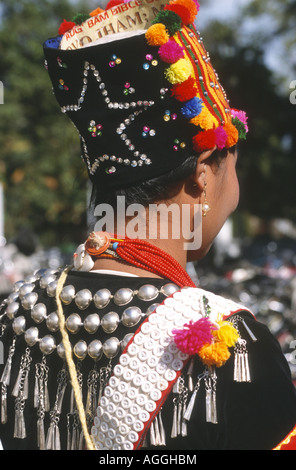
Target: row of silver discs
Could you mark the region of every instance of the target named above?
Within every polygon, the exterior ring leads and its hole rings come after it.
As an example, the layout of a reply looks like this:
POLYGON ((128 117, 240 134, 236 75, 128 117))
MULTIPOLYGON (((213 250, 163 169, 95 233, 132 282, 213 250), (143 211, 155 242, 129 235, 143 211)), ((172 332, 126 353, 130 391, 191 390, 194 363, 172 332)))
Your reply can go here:
MULTIPOLYGON (((112 295, 109 289, 99 289, 93 296, 89 289, 82 289, 76 293, 74 286, 68 285, 63 288, 60 295, 61 300, 65 305, 69 305, 73 300, 78 308, 82 310, 87 309, 92 301, 97 309, 104 309, 110 302, 112 300, 116 306, 124 306, 131 302, 135 296, 140 300, 145 301, 152 301, 156 299, 160 293, 161 293, 168 297, 169 296, 179 289, 175 284, 167 283, 159 289, 155 286, 151 284, 146 284, 142 286, 137 290, 133 290, 129 288, 120 288, 112 295)), ((53 286, 51 284, 49 288, 50 290, 53 286)))
MULTIPOLYGON (((20 305, 26 310, 31 310, 31 317, 37 325, 45 321, 48 329, 52 332, 59 331, 59 320, 56 312, 51 312, 48 316, 46 306, 42 303, 37 303, 38 295, 34 290, 35 286, 34 282, 38 279, 38 275, 34 275, 27 279, 15 284, 14 292, 6 300, 7 305, 4 315, 13 321, 12 326, 15 334, 19 336, 23 334, 27 344, 31 347, 38 343, 42 354, 49 355, 56 349, 58 354, 64 360, 65 354, 63 344, 56 345, 54 336, 50 335, 39 338, 39 329, 35 326, 26 329, 26 319, 24 315, 17 316, 20 305)), ((108 289, 100 289, 93 297, 88 289, 79 290, 76 295, 73 285, 65 287, 61 293, 61 299, 63 303, 69 305, 74 299, 76 305, 82 310, 88 307, 92 299, 99 310, 106 307, 113 298, 115 305, 125 305, 131 301, 136 294, 140 300, 150 301, 156 298, 160 292, 167 296, 180 289, 175 284, 167 283, 159 290, 153 285, 145 284, 136 291, 126 288, 118 289, 113 296, 108 289)), ((88 333, 95 334, 100 325, 106 333, 112 334, 121 322, 126 327, 132 327, 138 324, 142 317, 150 315, 159 304, 151 304, 144 314, 138 307, 131 306, 125 309, 120 319, 117 312, 112 311, 105 314, 101 320, 97 313, 89 314, 83 321, 78 313, 71 314, 66 321, 66 326, 69 332, 76 334, 83 327, 88 333)), ((89 345, 81 339, 73 346, 73 352, 78 359, 82 360, 88 355, 95 360, 99 360, 103 354, 109 359, 115 357, 119 351, 124 349, 133 334, 126 334, 121 342, 115 337, 109 338, 102 344, 100 340, 95 339, 89 345)), ((57 274, 51 271, 46 271, 39 276, 40 287, 45 288, 50 298, 55 296, 57 274)))

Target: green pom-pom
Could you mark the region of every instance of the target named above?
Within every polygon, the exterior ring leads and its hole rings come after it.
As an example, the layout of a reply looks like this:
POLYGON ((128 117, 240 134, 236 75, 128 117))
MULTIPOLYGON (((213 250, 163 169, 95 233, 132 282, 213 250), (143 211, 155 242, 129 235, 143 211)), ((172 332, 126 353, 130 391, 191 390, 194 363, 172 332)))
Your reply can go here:
POLYGON ((160 23, 164 24, 167 30, 169 35, 172 36, 178 31, 182 28, 182 21, 181 19, 175 12, 166 10, 161 10, 157 15, 154 20, 152 24, 155 24, 160 23))
POLYGON ((239 133, 239 139, 246 140, 247 136, 246 128, 244 123, 240 121, 237 117, 236 117, 232 119, 232 122, 234 126, 235 126, 239 133))
POLYGON ((81 24, 86 21, 91 17, 87 14, 79 13, 75 15, 72 21, 77 25, 81 25, 81 24))

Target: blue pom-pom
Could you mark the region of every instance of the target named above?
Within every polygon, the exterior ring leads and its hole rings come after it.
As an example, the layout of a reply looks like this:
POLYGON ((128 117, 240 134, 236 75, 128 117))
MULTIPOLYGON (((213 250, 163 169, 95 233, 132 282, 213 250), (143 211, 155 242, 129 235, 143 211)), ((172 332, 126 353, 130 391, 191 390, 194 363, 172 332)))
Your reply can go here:
POLYGON ((195 97, 190 100, 181 108, 181 112, 185 118, 190 119, 191 119, 196 116, 197 116, 201 113, 203 106, 203 101, 199 98, 195 97))
POLYGON ((118 246, 118 242, 114 242, 112 246, 112 247, 115 252, 118 246))

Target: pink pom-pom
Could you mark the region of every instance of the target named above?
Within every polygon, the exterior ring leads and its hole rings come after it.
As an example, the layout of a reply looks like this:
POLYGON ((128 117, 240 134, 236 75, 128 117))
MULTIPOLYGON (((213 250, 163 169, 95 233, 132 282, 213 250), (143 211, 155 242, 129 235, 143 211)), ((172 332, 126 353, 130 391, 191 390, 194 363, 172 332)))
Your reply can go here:
POLYGON ((218 328, 207 318, 202 318, 196 322, 191 321, 190 323, 185 325, 183 330, 173 330, 174 340, 176 345, 180 351, 186 354, 192 355, 197 354, 201 348, 207 344, 211 344, 213 340, 213 336, 212 331, 218 328))
POLYGON ((173 40, 169 40, 169 41, 161 46, 158 51, 160 59, 164 62, 172 64, 176 62, 180 59, 184 57, 184 51, 182 47, 173 40))
POLYGON ((245 129, 247 133, 249 129, 248 126, 248 119, 247 115, 245 111, 235 110, 237 109, 231 109, 231 115, 233 118, 237 118, 245 125, 245 129))
POLYGON ((224 128, 221 126, 214 130, 216 138, 215 141, 218 150, 221 150, 225 148, 227 140, 227 134, 224 128))

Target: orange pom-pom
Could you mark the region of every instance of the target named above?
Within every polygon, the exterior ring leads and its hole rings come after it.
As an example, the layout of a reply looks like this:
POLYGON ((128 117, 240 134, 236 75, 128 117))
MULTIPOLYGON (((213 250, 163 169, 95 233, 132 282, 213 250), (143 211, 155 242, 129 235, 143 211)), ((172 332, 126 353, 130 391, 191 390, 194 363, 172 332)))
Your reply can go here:
POLYGON ((200 126, 203 130, 215 129, 218 125, 218 121, 208 110, 205 106, 204 106, 201 112, 198 116, 196 116, 190 120, 190 123, 196 126, 200 126))
POLYGON ((226 148, 230 148, 237 144, 237 143, 239 139, 239 133, 236 127, 231 123, 226 123, 223 127, 226 132, 228 137, 226 143, 226 148))
MULTIPOLYGON (((175 0, 171 2, 170 1, 170 5, 174 6, 176 5, 181 6, 186 9, 189 13, 189 15, 187 19, 188 23, 184 23, 187 24, 194 23, 196 17, 198 12, 197 4, 193 1, 195 0, 175 0)), ((176 12, 178 11, 175 12, 178 14, 180 14, 176 12)))
POLYGON ((195 136, 193 138, 193 146, 194 150, 198 153, 215 148, 216 144, 216 137, 215 132, 213 129, 209 129, 201 132, 195 136))
POLYGON ((92 17, 97 16, 99 14, 103 12, 104 12, 104 10, 100 8, 98 8, 94 10, 90 13, 91 18, 92 17))
POLYGON ((199 356, 204 364, 210 367, 215 366, 219 368, 223 366, 227 362, 231 355, 226 344, 218 342, 208 345, 204 346, 199 352, 199 356))
POLYGON ((169 40, 169 36, 167 32, 166 28, 163 24, 159 23, 158 23, 151 26, 150 27, 146 32, 145 36, 149 45, 152 46, 160 46, 168 42, 169 40))

